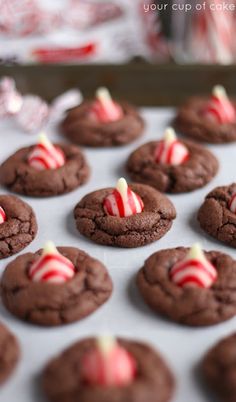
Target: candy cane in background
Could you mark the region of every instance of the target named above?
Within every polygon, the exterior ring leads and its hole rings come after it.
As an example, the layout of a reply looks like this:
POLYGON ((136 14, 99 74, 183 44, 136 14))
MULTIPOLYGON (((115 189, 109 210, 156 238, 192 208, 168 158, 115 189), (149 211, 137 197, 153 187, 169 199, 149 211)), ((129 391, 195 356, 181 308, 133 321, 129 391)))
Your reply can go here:
POLYGON ((72 278, 75 274, 75 268, 72 262, 67 258, 60 254, 52 242, 47 242, 43 250, 42 254, 31 266, 29 270, 29 276, 32 281, 37 282, 48 282, 58 284, 63 283, 67 281, 72 278))
POLYGON ((139 213, 143 212, 144 205, 141 197, 130 189, 125 179, 124 178, 120 178, 117 183, 116 189, 109 195, 105 198, 103 206, 108 215, 120 217, 127 217, 139 213))
POLYGON ((190 36, 189 47, 190 51, 196 60, 211 63, 231 64, 235 58, 234 50, 235 52, 235 26, 234 13, 229 11, 217 8, 218 5, 222 6, 222 0, 207 0, 205 10, 195 12, 192 23, 192 30, 190 36), (216 9, 218 11, 212 11, 216 9))
POLYGON ((163 33, 163 29, 162 22, 160 18, 158 10, 151 10, 148 6, 155 4, 154 0, 140 0, 140 12, 143 24, 143 31, 144 37, 152 58, 156 60, 162 60, 162 61, 170 59, 170 53, 168 43, 163 33), (144 6, 144 2, 147 10, 148 9, 150 10, 145 12, 144 6))

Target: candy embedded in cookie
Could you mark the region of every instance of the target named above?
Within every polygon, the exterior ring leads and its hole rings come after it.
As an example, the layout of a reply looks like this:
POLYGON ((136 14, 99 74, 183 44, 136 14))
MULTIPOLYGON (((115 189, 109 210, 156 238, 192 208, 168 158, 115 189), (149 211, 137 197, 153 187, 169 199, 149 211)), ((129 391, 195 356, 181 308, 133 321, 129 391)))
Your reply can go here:
POLYGON ((6 214, 4 210, 0 205, 0 224, 4 223, 7 219, 7 218, 6 214))
POLYGON ((199 244, 195 243, 192 247, 187 254, 185 258, 181 261, 175 264, 170 270, 170 277, 173 282, 177 285, 181 287, 188 286, 206 288, 210 288, 217 278, 217 272, 215 268, 206 257, 203 252, 199 244))
POLYGON ((236 110, 233 104, 230 100, 223 86, 217 85, 213 89, 211 98, 205 107, 202 112, 204 116, 210 119, 219 124, 225 124, 236 123, 236 110))
POLYGON ((171 165, 176 166, 174 165, 179 165, 185 162, 189 157, 189 153, 188 149, 182 142, 177 139, 175 132, 172 128, 168 127, 166 130, 164 135, 164 139, 158 143, 155 152, 155 159, 157 163, 171 165))
POLYGON ((229 203, 229 207, 230 211, 236 214, 236 192, 234 192, 231 198, 229 203))
POLYGON ((85 383, 96 386, 110 387, 111 386, 124 386, 130 384, 134 380, 136 373, 136 362, 132 355, 112 337, 101 337, 97 339, 95 347, 85 353, 82 360, 81 366, 82 376, 85 383))
POLYGON ((124 178, 120 178, 117 183, 117 186, 112 193, 107 196, 104 200, 103 206, 105 211, 108 215, 119 217, 127 217, 136 214, 140 213, 144 210, 144 205, 141 197, 129 188, 127 183, 124 178))
POLYGON ((120 105, 113 101, 109 92, 107 88, 101 87, 96 92, 96 99, 92 104, 90 112, 90 117, 94 118, 98 121, 102 123, 106 123, 114 121, 116 121, 122 118, 124 113, 120 105))
POLYGON ((30 153, 28 157, 28 162, 30 166, 38 170, 55 169, 59 168, 64 165, 66 161, 65 156, 63 152, 59 147, 55 146, 50 142, 45 134, 40 134, 38 143, 30 153))
POLYGON ((63 283, 71 279, 75 274, 75 268, 72 262, 67 258, 58 252, 58 251, 52 242, 48 242, 45 246, 42 254, 31 266, 29 270, 29 276, 32 281, 37 282, 48 282, 58 284, 63 283))

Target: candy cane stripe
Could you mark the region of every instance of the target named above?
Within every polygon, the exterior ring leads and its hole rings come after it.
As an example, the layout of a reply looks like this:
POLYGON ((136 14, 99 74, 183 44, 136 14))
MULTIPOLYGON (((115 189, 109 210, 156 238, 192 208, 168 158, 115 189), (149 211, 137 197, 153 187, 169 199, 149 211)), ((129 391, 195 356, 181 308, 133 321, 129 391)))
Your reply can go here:
POLYGON ((199 261, 195 260, 189 260, 185 262, 177 264, 172 268, 170 276, 172 277, 176 275, 180 272, 185 271, 185 269, 192 267, 201 272, 202 271, 209 275, 212 279, 215 279, 216 273, 214 267, 210 264, 205 264, 205 265, 199 261))
POLYGON ((48 272, 43 275, 42 274, 41 280, 44 281, 48 281, 48 282, 53 279, 53 281, 62 282, 66 281, 68 278, 68 276, 57 270, 51 270, 53 271, 48 272))
POLYGON ((42 255, 39 259, 35 261, 30 268, 29 272, 29 276, 31 280, 38 282, 39 281, 45 281, 58 283, 60 282, 64 282, 70 279, 74 276, 75 272, 75 268, 71 261, 59 253, 51 254, 42 255))

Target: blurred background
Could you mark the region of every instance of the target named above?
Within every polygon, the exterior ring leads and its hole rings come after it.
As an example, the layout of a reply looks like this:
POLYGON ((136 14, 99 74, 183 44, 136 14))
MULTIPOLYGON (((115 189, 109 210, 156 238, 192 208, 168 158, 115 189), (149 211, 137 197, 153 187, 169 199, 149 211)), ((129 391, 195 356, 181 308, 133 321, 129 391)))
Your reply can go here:
POLYGON ((122 91, 129 97, 136 98, 136 103, 151 104, 165 104, 170 102, 170 92, 172 88, 172 102, 177 103, 182 99, 180 89, 188 93, 195 92, 197 87, 201 92, 207 91, 217 80, 229 87, 229 91, 236 89, 234 64, 236 59, 236 42, 234 38, 236 31, 236 0, 174 1, 166 0, 4 0, 0 0, 0 75, 10 72, 17 79, 22 90, 30 90, 38 92, 50 99, 68 87, 80 84, 88 97, 97 85, 106 84, 118 95, 122 91), (151 89, 159 93, 148 93, 151 89))

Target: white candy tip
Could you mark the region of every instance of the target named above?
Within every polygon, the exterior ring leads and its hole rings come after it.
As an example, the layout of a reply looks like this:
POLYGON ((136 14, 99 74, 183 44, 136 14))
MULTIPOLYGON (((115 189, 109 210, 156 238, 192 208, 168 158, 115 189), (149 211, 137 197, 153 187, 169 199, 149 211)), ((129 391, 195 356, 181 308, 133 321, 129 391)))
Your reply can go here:
POLYGON ((101 352, 103 355, 107 355, 115 346, 116 345, 116 341, 115 337, 106 335, 107 336, 100 336, 97 340, 97 344, 98 348, 101 352))
POLYGON ((128 185, 125 179, 124 178, 120 178, 117 183, 116 187, 117 191, 121 193, 125 193, 127 191, 128 185))
POLYGON ((38 139, 38 143, 44 145, 46 147, 52 147, 52 144, 48 138, 46 134, 47 133, 42 132, 41 134, 40 132, 38 139))
POLYGON ((195 243, 195 245, 194 243, 188 253, 187 258, 188 259, 198 259, 196 260, 202 259, 204 258, 205 260, 205 257, 200 244, 199 243, 195 243))
POLYGON ((57 249, 52 241, 48 241, 45 245, 43 249, 43 255, 48 254, 58 254, 58 253, 57 249))
POLYGON ((175 141, 176 139, 176 135, 174 129, 172 127, 168 127, 165 131, 164 136, 164 140, 169 143, 175 141))
POLYGON ((110 94, 107 88, 105 87, 101 87, 99 88, 98 88, 96 92, 96 96, 99 100, 103 100, 105 101, 109 100, 110 102, 111 98, 110 94))
POLYGON ((220 85, 217 85, 213 87, 212 93, 215 97, 220 98, 225 97, 227 96, 226 91, 224 87, 220 85))

